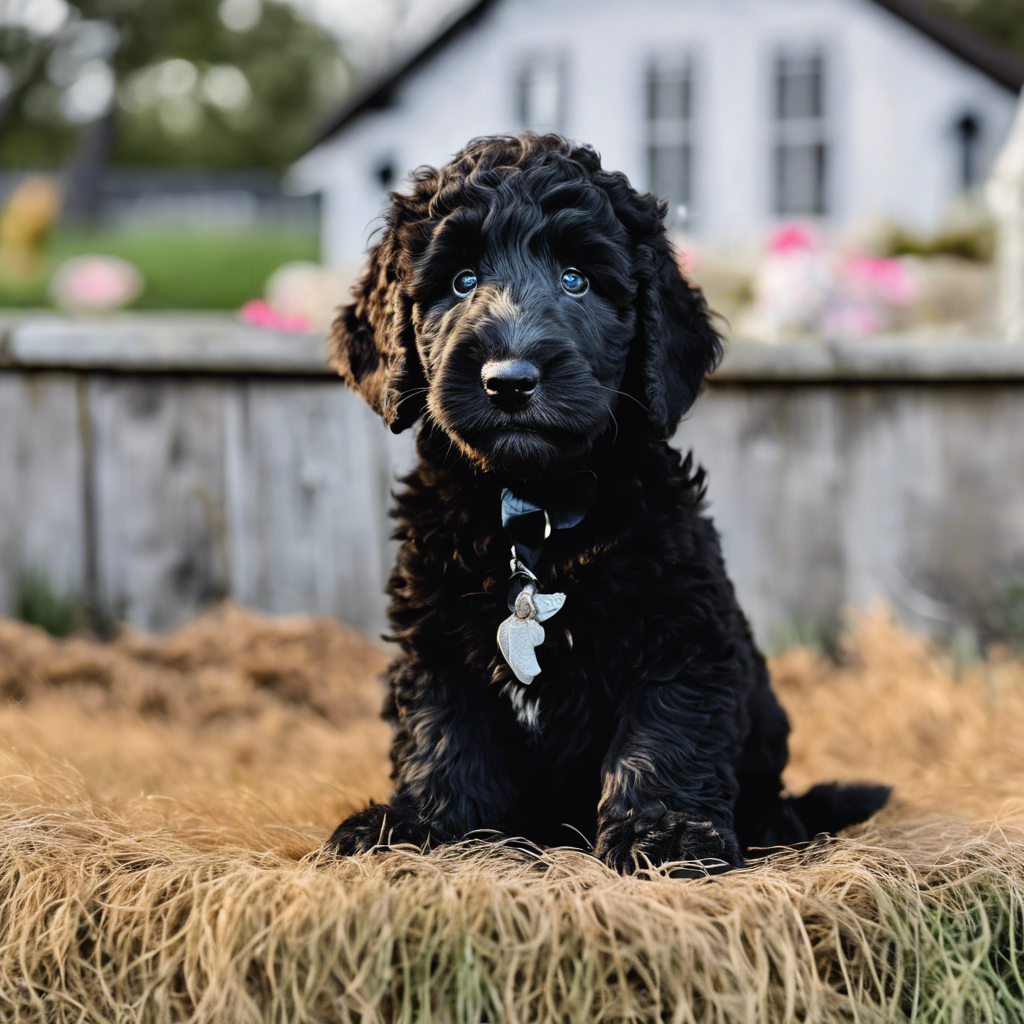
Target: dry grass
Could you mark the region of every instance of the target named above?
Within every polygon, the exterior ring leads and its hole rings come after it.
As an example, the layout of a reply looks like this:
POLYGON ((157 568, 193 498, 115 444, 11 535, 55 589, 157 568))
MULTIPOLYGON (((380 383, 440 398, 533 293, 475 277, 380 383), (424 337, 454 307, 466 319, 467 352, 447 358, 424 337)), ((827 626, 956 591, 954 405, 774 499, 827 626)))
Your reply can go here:
POLYGON ((168 639, 126 635, 113 645, 53 641, 26 626, 0 622, 0 746, 8 755, 0 786, 0 1021, 122 1022, 569 1021, 867 1022, 886 1021, 1010 1022, 1024 1019, 1023 943, 1024 846, 1015 829, 1024 823, 1024 664, 999 651, 959 679, 935 652, 875 613, 855 625, 839 668, 798 649, 774 660, 778 688, 794 719, 792 787, 831 777, 883 779, 897 784, 900 798, 869 827, 826 845, 704 882, 614 876, 586 854, 470 845, 425 856, 404 852, 333 863, 317 858, 318 844, 347 811, 387 792, 386 729, 376 720, 382 655, 332 623, 302 619, 269 621, 228 606, 168 639))

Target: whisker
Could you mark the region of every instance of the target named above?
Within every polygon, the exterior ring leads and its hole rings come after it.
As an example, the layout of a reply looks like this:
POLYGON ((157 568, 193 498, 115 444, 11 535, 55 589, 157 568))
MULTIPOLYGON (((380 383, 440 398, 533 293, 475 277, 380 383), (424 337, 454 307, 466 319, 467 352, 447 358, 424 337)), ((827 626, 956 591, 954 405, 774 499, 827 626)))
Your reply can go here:
POLYGON ((646 412, 651 416, 651 410, 632 395, 620 390, 607 387, 598 383, 597 386, 605 390, 622 396, 628 398, 637 404, 646 412))
POLYGON ((394 408, 398 409, 404 401, 419 394, 425 393, 429 391, 428 387, 418 389, 414 389, 405 393, 401 393, 399 401, 394 408))

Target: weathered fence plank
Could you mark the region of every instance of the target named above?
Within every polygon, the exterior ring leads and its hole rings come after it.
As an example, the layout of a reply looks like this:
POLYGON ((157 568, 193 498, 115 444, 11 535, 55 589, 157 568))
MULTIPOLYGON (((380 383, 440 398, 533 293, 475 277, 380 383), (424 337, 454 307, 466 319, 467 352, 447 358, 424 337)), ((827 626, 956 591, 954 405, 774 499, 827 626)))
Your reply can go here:
POLYGON ((171 629, 208 604, 227 595, 224 471, 224 389, 205 381, 186 378, 100 375, 90 380, 87 393, 95 508, 96 596, 99 608, 108 616, 127 619, 153 629, 171 629))
POLYGON ((335 384, 302 384, 274 381, 253 381, 231 398, 226 458, 229 484, 230 592, 242 602, 277 613, 313 609, 328 611, 362 628, 380 629, 384 619, 383 582, 389 567, 388 491, 395 471, 411 457, 411 437, 396 446, 371 410, 335 384))
POLYGON ((711 511, 722 533, 728 565, 740 594, 765 640, 794 619, 830 625, 846 606, 863 606, 881 596, 913 625, 932 629, 975 620, 997 599, 1001 577, 1024 575, 1024 392, 1014 384, 887 386, 717 388, 707 394, 676 437, 680 447, 692 445, 709 471, 711 511))
POLYGON ((29 373, 16 375, 0 374, 0 609, 11 612, 17 605, 20 590, 29 575, 38 575, 60 594, 83 593, 87 576, 84 441, 78 401, 79 384, 73 376, 57 373, 29 373))

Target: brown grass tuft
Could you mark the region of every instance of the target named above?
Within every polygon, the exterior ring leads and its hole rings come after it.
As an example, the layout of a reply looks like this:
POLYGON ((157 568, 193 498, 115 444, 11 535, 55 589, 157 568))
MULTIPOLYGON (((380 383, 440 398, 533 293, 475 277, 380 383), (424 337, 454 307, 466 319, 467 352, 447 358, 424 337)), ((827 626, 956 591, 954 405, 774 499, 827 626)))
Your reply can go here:
POLYGON ((1013 1021, 1024 1018, 1021 954, 1024 898, 1024 756, 1024 665, 1002 650, 958 677, 940 655, 877 612, 853 624, 838 668, 805 650, 788 651, 772 664, 777 686, 795 722, 790 783, 795 790, 826 778, 884 780, 897 785, 898 799, 874 823, 838 840, 705 882, 614 875, 587 854, 468 843, 423 857, 408 850, 332 863, 316 851, 331 827, 368 798, 387 795, 386 729, 377 719, 382 654, 331 622, 297 617, 273 621, 229 606, 164 640, 128 633, 112 645, 52 640, 28 626, 0 621, 0 742, 7 758, 0 790, 0 1021, 174 1022, 579 1021, 770 1022, 1013 1021))

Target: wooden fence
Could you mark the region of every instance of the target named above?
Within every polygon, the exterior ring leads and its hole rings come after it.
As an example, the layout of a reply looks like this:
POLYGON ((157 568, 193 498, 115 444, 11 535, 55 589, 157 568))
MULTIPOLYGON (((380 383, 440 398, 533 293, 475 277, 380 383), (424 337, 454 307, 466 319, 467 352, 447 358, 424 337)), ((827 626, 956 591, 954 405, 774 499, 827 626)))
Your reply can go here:
MULTIPOLYGON (((393 555, 386 512, 395 475, 412 462, 412 435, 394 436, 325 369, 321 339, 260 331, 217 317, 170 314, 87 321, 40 315, 0 322, 0 614, 13 612, 27 580, 43 581, 53 593, 75 597, 101 617, 165 631, 223 596, 271 612, 325 612, 373 632, 384 628, 383 584, 393 555)), ((845 607, 885 597, 915 627, 988 621, 1006 582, 1024 578, 1024 348, 971 339, 914 343, 898 338, 851 343, 735 344, 708 390, 677 433, 675 444, 693 448, 710 472, 711 510, 722 532, 729 569, 761 639, 770 645, 788 629, 829 627, 845 607)))

